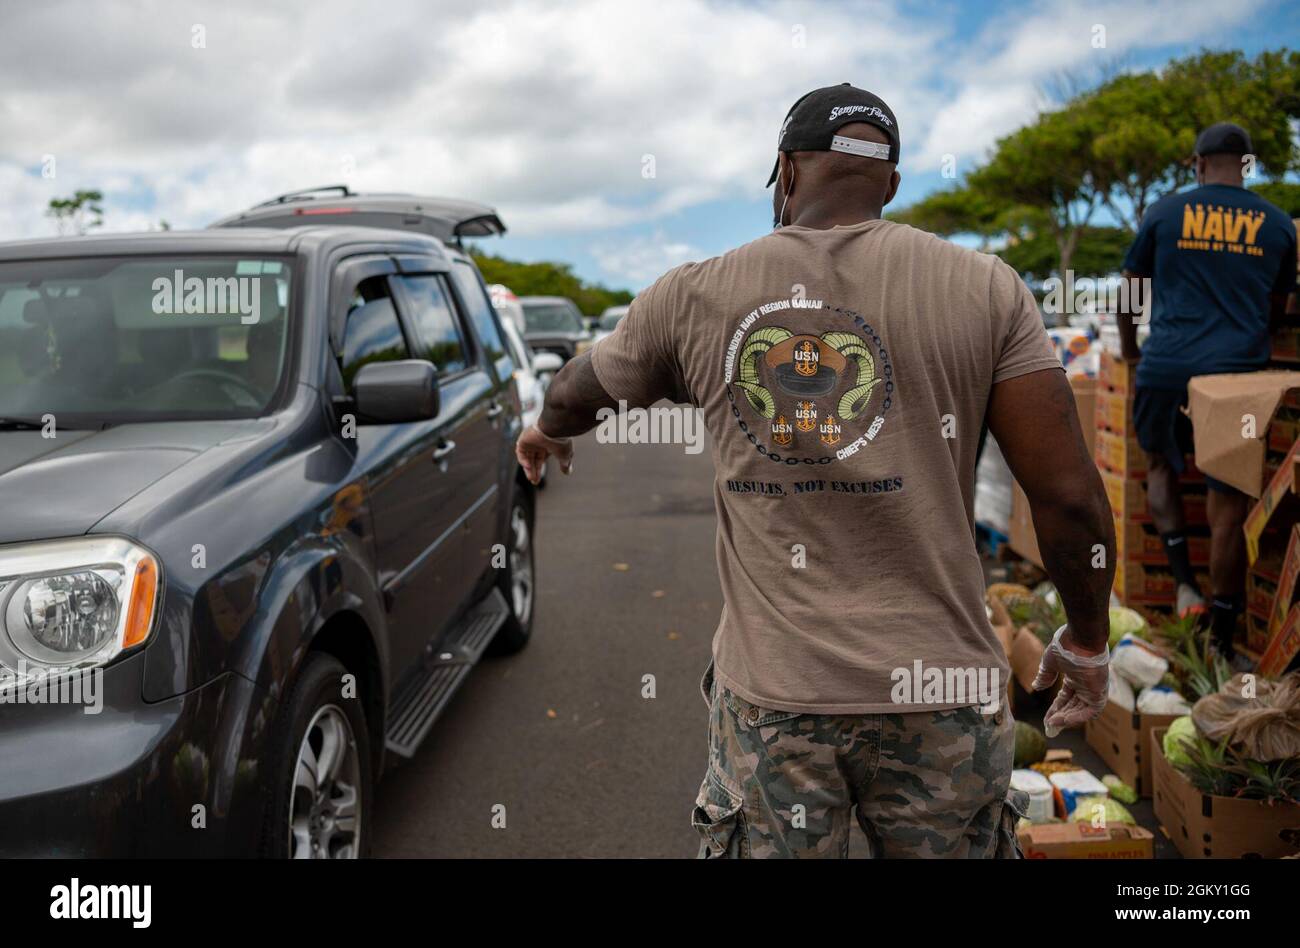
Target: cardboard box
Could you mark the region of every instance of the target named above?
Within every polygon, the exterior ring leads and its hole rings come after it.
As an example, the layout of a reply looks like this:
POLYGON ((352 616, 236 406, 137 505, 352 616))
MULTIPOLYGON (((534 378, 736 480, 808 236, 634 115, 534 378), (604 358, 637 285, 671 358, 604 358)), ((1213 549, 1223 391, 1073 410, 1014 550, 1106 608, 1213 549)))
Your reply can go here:
POLYGON ((1138 443, 1135 435, 1128 433, 1118 433, 1103 429, 1098 429, 1095 434, 1094 460, 1099 468, 1110 472, 1133 477, 1144 477, 1147 471, 1147 456, 1138 443))
MULTIPOLYGON (((1168 559, 1158 531, 1153 523, 1124 521, 1117 518, 1115 523, 1116 539, 1116 562, 1121 563, 1142 563, 1152 565, 1167 565, 1168 559)), ((1210 548, 1210 537, 1204 528, 1190 527, 1187 539, 1189 558, 1194 567, 1209 564, 1210 548)))
POLYGON ((1274 513, 1290 498, 1294 499, 1298 495, 1292 491, 1296 484, 1292 471, 1295 464, 1300 461, 1300 442, 1296 442, 1282 463, 1247 516, 1244 528, 1249 563, 1253 565, 1260 555, 1260 539, 1274 513))
MULTIPOLYGON (((1148 504, 1146 483, 1142 480, 1103 470, 1100 474, 1114 515, 1124 522, 1151 522, 1148 504)), ((1185 517, 1188 525, 1199 526, 1207 524, 1206 497, 1203 487, 1198 488, 1189 478, 1182 478, 1184 486, 1182 494, 1185 517)))
MULTIPOLYGON (((1167 565, 1149 565, 1138 563, 1122 563, 1117 566, 1114 577, 1113 590, 1125 605, 1156 605, 1173 604, 1176 592, 1176 581, 1167 565)), ((1196 577, 1202 589, 1208 589, 1210 580, 1206 570, 1196 570, 1196 577)))
POLYGON ((1026 859, 1153 859, 1154 837, 1152 833, 1138 826, 1119 824, 1102 829, 1085 822, 1071 822, 1055 824, 1032 824, 1018 831, 1019 841, 1026 859))
POLYGON ((1269 642, 1267 626, 1267 619, 1248 612, 1245 617, 1246 627, 1245 646, 1243 650, 1241 643, 1236 643, 1238 651, 1246 651, 1258 665, 1259 659, 1267 649, 1269 642))
MULTIPOLYGON (((1043 564, 1037 542, 1028 500, 1018 483, 1013 481, 1011 512, 1008 525, 1008 544, 1012 550, 1025 559, 1043 569, 1043 564)), ((1090 455, 1094 452, 1095 426, 1094 421, 1095 400, 1098 390, 1098 380, 1080 376, 1071 376, 1069 380, 1075 399, 1083 436, 1090 455)))
POLYGON ((1269 642, 1280 632, 1293 602, 1300 573, 1300 523, 1293 527, 1278 579, 1269 615, 1268 632, 1269 642))
POLYGON ((1267 451, 1283 454, 1287 453, 1300 435, 1300 421, 1275 417, 1269 428, 1267 451))
POLYGON ((1131 399, 1135 392, 1135 383, 1136 367, 1103 349, 1099 358, 1098 389, 1117 394, 1126 399, 1131 399))
POLYGON ((1163 754, 1162 743, 1166 728, 1153 728, 1151 738, 1155 817, 1184 858, 1280 858, 1300 851, 1300 804, 1280 804, 1271 806, 1259 800, 1247 800, 1203 794, 1169 763, 1163 754))
POLYGON ((1150 733, 1153 728, 1167 728, 1179 715, 1152 715, 1128 710, 1110 701, 1099 716, 1085 724, 1085 737, 1088 744, 1096 751, 1113 773, 1130 786, 1142 797, 1152 797, 1153 785, 1150 752, 1150 733))
POLYGON ((1031 690, 1032 683, 1037 674, 1045 648, 1042 642, 1029 630, 1022 627, 1016 631, 1009 657, 1013 677, 1026 692, 1031 690))
POLYGON ((1295 604, 1289 611, 1286 618, 1278 632, 1270 637, 1257 664, 1257 673, 1265 677, 1278 677, 1283 674, 1291 662, 1300 651, 1300 604, 1295 604))
POLYGON ((1132 401, 1124 395, 1110 390, 1098 389, 1095 398, 1095 419, 1096 427, 1118 434, 1125 434, 1132 430, 1131 419, 1132 401))
MULTIPOLYGON (((991 620, 995 636, 997 637, 1010 663, 1016 635, 1016 629, 1007 610, 1000 600, 991 596, 985 596, 990 610, 993 614, 991 620)), ((1015 689, 1014 684, 1014 674, 1008 677, 1006 692, 1006 707, 1014 708, 1015 689)))
POLYGON ((1235 487, 1253 497, 1260 498, 1269 427, 1283 399, 1291 389, 1300 388, 1300 372, 1259 371, 1261 372, 1199 376, 1190 379, 1188 410, 1193 426, 1197 466, 1207 474, 1235 487))

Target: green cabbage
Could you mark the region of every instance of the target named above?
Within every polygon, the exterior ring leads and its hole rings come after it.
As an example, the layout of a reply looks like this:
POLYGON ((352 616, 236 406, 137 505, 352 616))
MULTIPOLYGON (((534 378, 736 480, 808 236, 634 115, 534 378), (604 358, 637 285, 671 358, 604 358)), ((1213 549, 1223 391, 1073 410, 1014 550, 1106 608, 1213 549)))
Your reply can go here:
POLYGON ((1165 756, 1171 765, 1178 767, 1186 765, 1190 762, 1186 752, 1186 744, 1195 741, 1198 733, 1190 715, 1185 715, 1172 721, 1163 738, 1163 748, 1165 756))
POLYGON ((1109 646, 1113 649, 1125 634, 1132 634, 1140 638, 1145 638, 1147 623, 1141 615, 1132 609, 1124 607, 1110 607, 1109 612, 1109 646))
POLYGON ((1136 820, 1128 810, 1119 802, 1107 796, 1093 795, 1078 798, 1070 817, 1070 821, 1092 823, 1097 815, 1097 808, 1101 806, 1101 814, 1104 825, 1123 824, 1136 825, 1136 820))

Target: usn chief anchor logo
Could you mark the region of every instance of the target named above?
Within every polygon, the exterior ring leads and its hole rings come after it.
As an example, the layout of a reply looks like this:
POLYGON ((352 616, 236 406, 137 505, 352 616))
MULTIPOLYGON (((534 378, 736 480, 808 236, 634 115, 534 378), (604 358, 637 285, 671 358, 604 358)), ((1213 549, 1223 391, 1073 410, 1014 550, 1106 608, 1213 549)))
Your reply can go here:
POLYGON ((846 458, 867 446, 878 434, 894 396, 893 369, 879 334, 856 313, 824 305, 821 300, 778 300, 755 309, 741 321, 728 349, 725 377, 732 410, 740 427, 763 456, 789 464, 823 464, 846 458), (782 326, 764 318, 783 310, 818 310, 782 316, 782 326))

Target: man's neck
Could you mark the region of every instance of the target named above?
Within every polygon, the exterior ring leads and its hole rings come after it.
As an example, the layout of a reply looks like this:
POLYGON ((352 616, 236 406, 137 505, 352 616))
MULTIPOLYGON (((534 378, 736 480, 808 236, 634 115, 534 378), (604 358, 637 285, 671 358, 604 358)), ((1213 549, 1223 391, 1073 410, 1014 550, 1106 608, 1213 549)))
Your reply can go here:
POLYGON ((831 199, 818 201, 800 209, 798 215, 792 218, 788 224, 815 229, 829 229, 836 226, 849 226, 880 219, 882 207, 865 207, 848 205, 831 199))
POLYGON ((1239 176, 1230 176, 1224 175, 1220 176, 1206 175, 1202 182, 1202 186, 1217 185, 1221 185, 1240 188, 1244 186, 1243 179, 1239 176))

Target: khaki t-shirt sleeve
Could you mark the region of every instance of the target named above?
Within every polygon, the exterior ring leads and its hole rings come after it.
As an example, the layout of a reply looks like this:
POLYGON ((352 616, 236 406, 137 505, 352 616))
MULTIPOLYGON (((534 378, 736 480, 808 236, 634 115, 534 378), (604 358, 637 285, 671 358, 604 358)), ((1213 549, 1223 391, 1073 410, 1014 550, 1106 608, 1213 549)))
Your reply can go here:
POLYGON ((603 389, 613 399, 626 401, 629 407, 645 407, 661 399, 687 401, 674 339, 674 328, 678 317, 672 280, 674 275, 671 271, 636 297, 626 315, 611 334, 596 344, 592 351, 592 366, 603 389))
POLYGON ((1061 368, 1032 292, 1011 267, 999 260, 995 262, 990 287, 991 324, 995 329, 995 360, 992 380, 994 384, 1029 373, 1050 368, 1061 368))

